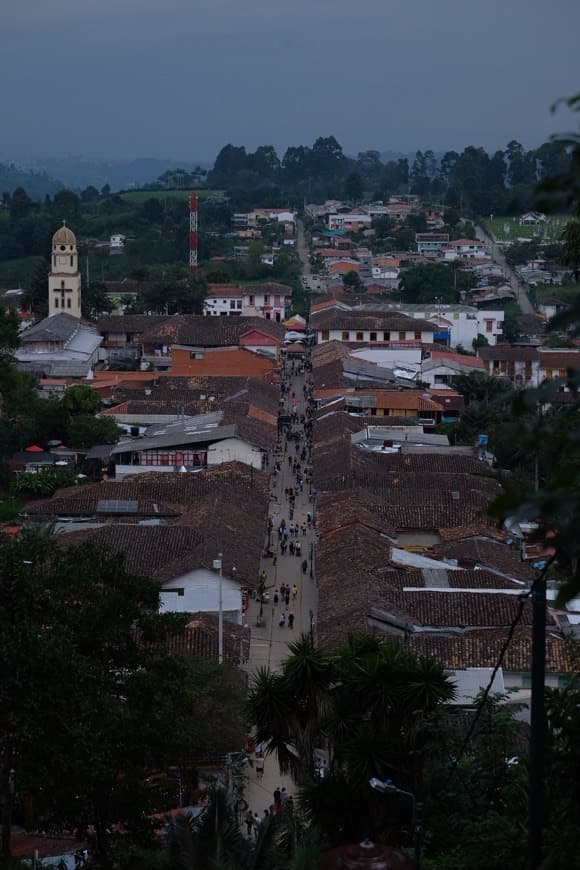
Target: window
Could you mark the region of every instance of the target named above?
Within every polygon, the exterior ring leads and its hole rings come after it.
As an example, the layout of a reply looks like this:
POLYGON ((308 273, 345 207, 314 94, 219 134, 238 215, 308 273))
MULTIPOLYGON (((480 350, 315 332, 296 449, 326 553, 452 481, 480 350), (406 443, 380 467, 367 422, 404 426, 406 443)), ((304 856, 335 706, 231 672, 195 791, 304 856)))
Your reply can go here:
POLYGON ((348 331, 343 331, 342 334, 342 340, 344 341, 348 341, 349 339, 349 335, 350 335, 348 331))
POLYGON ((255 303, 255 299, 254 295, 250 295, 249 298, 249 305, 253 306, 255 303))
POLYGON ((491 333, 493 330, 493 323, 494 323, 493 319, 486 319, 485 322, 485 328, 487 333, 491 333))
POLYGON ((321 333, 321 340, 324 341, 328 341, 329 339, 329 331, 327 330, 322 330, 321 333))
POLYGON ((377 333, 375 332, 370 332, 370 341, 376 341, 377 339, 377 333))
POLYGON ((61 280, 61 290, 64 290, 65 288, 65 284, 64 280, 61 280))
POLYGON ((397 334, 399 335, 399 340, 404 341, 406 337, 406 333, 405 331, 401 331, 397 334))
POLYGON ((58 297, 55 296, 55 301, 54 299, 55 307, 56 308, 60 307, 59 306, 59 301, 58 297))
POLYGON ((67 299, 67 308, 71 309, 71 300, 69 296, 67 299))
POLYGON ((71 254, 70 259, 70 266, 73 267, 73 257, 71 254))
POLYGON ((356 334, 356 340, 359 341, 363 341, 364 339, 364 334, 362 331, 358 331, 356 334))
POLYGON ((265 294, 264 297, 264 305, 269 305, 270 303, 270 298, 268 294, 265 294))
POLYGON ((235 310, 236 306, 235 300, 230 300, 230 306, 229 304, 230 310, 235 310))
POLYGON ((385 331, 384 333, 383 331, 383 340, 385 341, 389 341, 390 339, 390 333, 389 331, 385 331))
POLYGON ((242 309, 242 300, 237 300, 236 305, 237 309, 240 310, 242 309))
POLYGON ((280 297, 279 295, 275 295, 274 300, 274 304, 276 305, 280 305, 280 297))
POLYGON ((415 331, 414 335, 414 339, 420 341, 422 337, 422 333, 419 331, 415 331))

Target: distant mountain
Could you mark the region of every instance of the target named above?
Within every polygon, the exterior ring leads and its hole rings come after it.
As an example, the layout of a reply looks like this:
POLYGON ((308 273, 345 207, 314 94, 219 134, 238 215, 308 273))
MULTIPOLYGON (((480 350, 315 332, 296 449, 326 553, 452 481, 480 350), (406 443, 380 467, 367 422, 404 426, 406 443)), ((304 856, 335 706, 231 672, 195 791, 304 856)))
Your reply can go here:
POLYGON ((64 187, 62 182, 51 176, 44 171, 34 171, 22 169, 13 164, 5 163, 0 163, 0 195, 6 192, 11 193, 18 187, 24 188, 31 199, 36 200, 44 199, 47 194, 52 195, 64 187))
POLYGON ((99 189, 108 184, 112 191, 129 189, 133 187, 139 187, 156 179, 167 170, 181 168, 189 170, 196 166, 197 162, 152 158, 137 158, 133 160, 120 160, 92 159, 75 156, 64 158, 39 158, 34 161, 34 168, 45 172, 62 180, 67 187, 80 190, 92 185, 99 189))

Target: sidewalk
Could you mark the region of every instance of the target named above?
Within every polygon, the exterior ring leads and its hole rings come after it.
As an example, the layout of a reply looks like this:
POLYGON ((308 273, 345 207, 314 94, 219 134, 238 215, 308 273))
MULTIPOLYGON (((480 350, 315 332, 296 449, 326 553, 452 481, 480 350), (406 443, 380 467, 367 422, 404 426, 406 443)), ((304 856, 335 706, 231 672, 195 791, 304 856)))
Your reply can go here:
MULTIPOLYGON (((288 644, 305 632, 309 632, 317 612, 317 591, 315 578, 311 578, 311 549, 315 544, 315 533, 313 529, 295 538, 301 545, 301 556, 281 555, 279 545, 278 528, 284 519, 288 527, 292 523, 306 524, 308 513, 313 514, 313 506, 309 499, 309 486, 305 483, 303 492, 296 492, 294 514, 291 522, 289 515, 289 506, 284 493, 285 489, 296 486, 296 478, 288 464, 288 456, 295 456, 294 442, 289 443, 286 454, 280 456, 281 472, 273 476, 270 490, 273 494, 270 512, 274 525, 271 536, 271 548, 277 556, 276 567, 271 558, 263 558, 261 568, 267 575, 266 585, 270 600, 263 605, 262 626, 257 626, 260 609, 259 601, 251 600, 245 619, 251 630, 250 656, 245 668, 251 686, 252 674, 262 666, 276 671, 288 654, 288 644), (274 592, 283 583, 292 587, 295 583, 298 589, 296 600, 291 597, 289 607, 281 602, 274 606, 274 592), (281 613, 294 613, 294 629, 278 626, 281 613), (302 573, 302 563, 305 558, 308 563, 307 573, 302 573)), ((275 756, 266 756, 263 780, 257 780, 255 768, 250 768, 245 797, 252 811, 261 814, 273 803, 273 792, 276 787, 285 787, 289 794, 293 794, 296 788, 290 778, 281 776, 275 756)), ((303 388, 305 377, 297 374, 291 380, 290 391, 295 390, 297 402, 292 403, 290 392, 286 401, 297 408, 298 418, 304 413, 303 388)))

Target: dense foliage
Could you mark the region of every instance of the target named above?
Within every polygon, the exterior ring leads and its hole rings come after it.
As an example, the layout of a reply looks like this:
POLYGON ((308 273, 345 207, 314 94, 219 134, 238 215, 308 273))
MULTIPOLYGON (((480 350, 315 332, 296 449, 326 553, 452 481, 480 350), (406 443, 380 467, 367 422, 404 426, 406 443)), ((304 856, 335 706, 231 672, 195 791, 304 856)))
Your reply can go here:
MULTIPOLYGON (((76 829, 84 837, 94 825, 96 850, 101 866, 110 866, 113 824, 124 823, 124 846, 134 839, 142 844, 149 843, 154 824, 147 815, 174 806, 174 795, 166 805, 153 785, 162 775, 182 768, 184 782, 193 787, 193 760, 202 754, 225 752, 242 741, 238 678, 225 666, 168 655, 157 644, 155 653, 141 643, 140 636, 160 639, 177 628, 173 616, 157 616, 158 585, 125 571, 122 561, 88 546, 60 547, 55 539, 24 533, 16 541, 0 535, 0 747, 0 799, 4 807, 4 823, 12 817, 33 827, 76 829)), ((3 825, 3 852, 9 849, 9 825, 3 825)))

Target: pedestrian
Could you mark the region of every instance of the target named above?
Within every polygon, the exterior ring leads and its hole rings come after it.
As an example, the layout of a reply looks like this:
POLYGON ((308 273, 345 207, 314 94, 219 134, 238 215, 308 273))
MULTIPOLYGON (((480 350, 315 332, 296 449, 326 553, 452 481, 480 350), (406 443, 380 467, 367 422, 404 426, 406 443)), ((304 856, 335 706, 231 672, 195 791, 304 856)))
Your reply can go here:
POLYGON ((301 546, 300 542, 296 542, 295 547, 295 553, 299 558, 301 555, 301 546))
POLYGON ((281 805, 281 791, 279 786, 273 791, 274 804, 277 814, 281 811, 282 806, 281 805))
POLYGON ((260 824, 260 818, 258 814, 254 813, 253 819, 254 835, 257 841, 259 832, 260 824))
POLYGON ((279 603, 279 599, 278 590, 275 590, 273 601, 275 606, 279 603))
POLYGON ((293 629, 294 623, 294 615, 293 613, 289 613, 288 618, 288 625, 289 629, 293 629))
MULTIPOLYGON (((264 760, 263 756, 258 756, 260 757, 256 757, 256 771, 257 779, 261 780, 263 778, 264 770, 264 760)), ((256 816, 257 818, 257 813, 256 816)))
POLYGON ((250 809, 245 816, 245 822, 247 830, 247 838, 251 837, 254 824, 254 817, 250 809))
POLYGON ((285 787, 284 786, 281 790, 281 800, 282 808, 284 809, 288 800, 289 796, 287 792, 285 787))
POLYGON ((280 627, 284 627, 286 622, 286 617, 284 613, 282 613, 279 620, 279 625, 280 627))
POLYGON ((298 592, 298 588, 296 584, 293 584, 292 591, 292 595, 294 599, 296 599, 298 592))
POLYGON ((289 544, 289 549, 290 555, 294 555, 295 547, 294 541, 291 540, 289 544))
POLYGON ((290 601, 290 592, 288 589, 285 596, 285 603, 288 608, 290 601))

